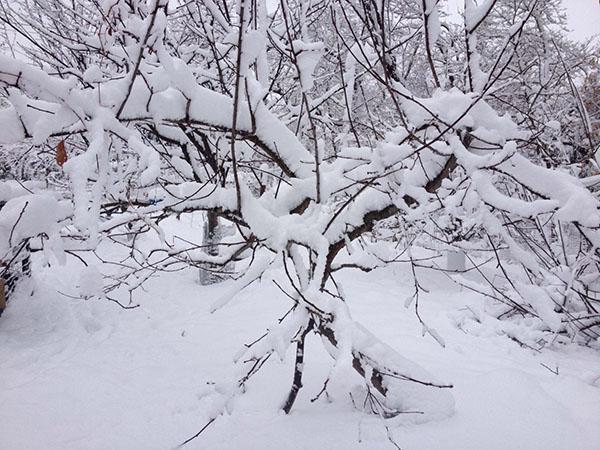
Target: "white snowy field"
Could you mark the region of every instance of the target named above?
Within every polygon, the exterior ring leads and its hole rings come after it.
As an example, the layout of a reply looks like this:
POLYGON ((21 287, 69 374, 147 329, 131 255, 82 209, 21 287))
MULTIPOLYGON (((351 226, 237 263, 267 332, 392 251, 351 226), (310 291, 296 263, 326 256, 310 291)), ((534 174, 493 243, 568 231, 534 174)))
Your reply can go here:
MULTIPOLYGON (((192 270, 157 276, 139 296, 140 308, 125 311, 109 301, 77 300, 59 294, 73 292, 80 266, 73 262, 67 266, 48 269, 37 279, 33 296, 24 295, 33 284, 24 287, 0 320, 0 448, 7 449, 171 449, 198 431, 205 423, 208 406, 202 396, 208 383, 225 379, 233 374, 233 357, 242 345, 256 339, 288 309, 289 303, 269 279, 250 286, 220 311, 210 315, 208 308, 227 284, 207 287, 196 284, 197 273, 192 270)), ((397 444, 404 450, 461 449, 521 449, 594 450, 600 448, 600 354, 592 349, 558 343, 538 351, 520 346, 500 330, 535 342, 535 332, 525 324, 501 322, 483 313, 483 299, 454 285, 443 274, 420 271, 421 282, 429 291, 420 297, 420 314, 446 341, 446 349, 422 333, 413 308, 404 308, 405 298, 412 294, 413 282, 409 267, 400 265, 367 273, 352 271, 339 276, 355 318, 403 355, 432 372, 439 380, 454 383, 455 413, 449 419, 417 425, 388 424, 397 444)), ((378 449, 395 448, 387 439, 383 420, 356 410, 347 396, 309 401, 320 391, 333 363, 314 334, 307 342, 304 386, 290 415, 284 415, 279 409, 291 385, 294 352, 290 349, 284 362, 272 357, 238 400, 230 415, 222 416, 186 448, 209 449, 378 449)))

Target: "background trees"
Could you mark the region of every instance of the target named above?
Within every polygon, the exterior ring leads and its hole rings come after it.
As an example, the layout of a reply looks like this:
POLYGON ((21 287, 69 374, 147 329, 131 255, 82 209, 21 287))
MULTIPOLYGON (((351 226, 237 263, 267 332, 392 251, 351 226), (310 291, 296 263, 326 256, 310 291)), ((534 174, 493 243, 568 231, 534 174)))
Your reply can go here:
MULTIPOLYGON (((286 282, 278 284, 291 310, 239 357, 240 376, 225 392, 222 408, 273 355, 296 346, 295 375, 284 408, 288 413, 302 385, 304 339, 309 332, 318 334, 337 365, 350 366, 364 378, 365 395, 372 410, 386 417, 417 409, 426 418, 444 417, 453 410, 449 387, 390 349, 353 320, 335 275, 339 270, 369 270, 405 257, 414 265, 438 263, 413 260, 410 250, 415 244, 467 252, 468 270, 477 274, 477 285, 456 276, 457 282, 490 296, 500 317, 535 316, 550 338, 591 339, 598 338, 598 204, 593 187, 596 178, 579 179, 582 164, 594 165, 594 120, 576 81, 594 70, 588 49, 568 42, 555 27, 561 23, 557 2, 466 2, 464 24, 444 24, 438 1, 240 1, 168 2, 164 0, 121 0, 66 2, 55 0, 0 1, 0 20, 4 23, 10 52, 0 58, 0 82, 7 105, 0 113, 3 145, 29 145, 38 150, 64 146, 69 157, 63 168, 69 184, 57 204, 71 213, 45 216, 34 229, 24 228, 18 216, 2 216, 23 240, 40 235, 42 243, 75 255, 94 252, 106 265, 104 297, 130 308, 136 291, 157 272, 195 267, 236 272, 228 294, 214 303, 214 310, 227 303, 236 293, 270 271, 282 271, 286 282), (165 220, 201 211, 207 213, 208 230, 191 240, 168 235, 165 220), (388 239, 390 228, 399 230, 401 244, 384 253, 370 241, 388 239), (217 223, 228 223, 232 234, 217 241, 217 223)), ((9 211, 34 211, 26 195, 14 200, 9 211)), ((443 345, 443 340, 423 322, 424 330, 443 345)), ((416 279, 414 300, 418 300, 419 284, 416 279)))

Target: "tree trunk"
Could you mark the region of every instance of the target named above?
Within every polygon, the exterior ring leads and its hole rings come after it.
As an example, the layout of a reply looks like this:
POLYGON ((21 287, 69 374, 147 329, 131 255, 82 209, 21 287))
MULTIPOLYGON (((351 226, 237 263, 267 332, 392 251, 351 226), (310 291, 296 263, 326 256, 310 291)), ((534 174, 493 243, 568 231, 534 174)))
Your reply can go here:
MULTIPOLYGON (((206 219, 203 228, 203 245, 206 246, 205 251, 210 255, 217 256, 219 252, 218 245, 222 234, 219 224, 219 219, 216 213, 212 211, 208 211, 206 214, 206 219)), ((214 265, 209 265, 205 268, 199 268, 199 280, 200 284, 205 285, 213 284, 222 281, 223 277, 222 274, 218 273, 219 268, 214 265)))

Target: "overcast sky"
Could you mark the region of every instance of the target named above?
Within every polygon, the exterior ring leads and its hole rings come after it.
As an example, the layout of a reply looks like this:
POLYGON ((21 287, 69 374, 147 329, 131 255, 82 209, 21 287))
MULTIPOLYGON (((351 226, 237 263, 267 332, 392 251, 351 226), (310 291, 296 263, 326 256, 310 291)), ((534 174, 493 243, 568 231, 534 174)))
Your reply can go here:
POLYGON ((581 40, 596 34, 600 34, 600 0, 562 0, 566 8, 568 17, 568 23, 573 38, 581 40))

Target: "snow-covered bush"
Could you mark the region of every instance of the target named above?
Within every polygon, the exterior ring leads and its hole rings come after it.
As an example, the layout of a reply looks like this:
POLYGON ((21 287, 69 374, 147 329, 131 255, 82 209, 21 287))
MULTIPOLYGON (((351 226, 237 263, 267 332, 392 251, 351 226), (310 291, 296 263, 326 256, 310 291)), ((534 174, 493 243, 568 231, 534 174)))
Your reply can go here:
POLYGON ((272 271, 284 272, 286 283, 277 283, 291 310, 239 356, 241 375, 231 386, 219 390, 223 402, 214 412, 218 415, 273 354, 283 355, 291 345, 297 346, 293 385, 282 409, 289 412, 302 385, 305 336, 316 332, 335 361, 328 382, 350 368, 361 377, 372 411, 387 417, 418 410, 418 420, 446 417, 454 408, 449 386, 394 352, 352 319, 342 288, 335 280, 337 270, 371 269, 387 259, 354 245, 385 220, 394 218, 404 231, 439 216, 446 222, 438 231, 452 244, 471 246, 474 251, 493 253, 502 282, 491 282, 489 294, 504 305, 503 314, 525 314, 537 317, 553 332, 595 339, 599 326, 597 284, 599 205, 586 180, 577 179, 565 170, 538 166, 525 155, 533 135, 528 123, 494 109, 502 89, 515 78, 512 68, 538 4, 533 0, 506 22, 492 52, 484 62, 477 37, 492 15, 496 1, 466 2, 461 59, 452 61, 442 43, 455 38, 441 27, 437 1, 327 1, 238 1, 170 2, 166 0, 124 0, 80 1, 74 9, 59 0, 22 0, 0 10, 0 17, 23 43, 16 56, 0 55, 0 84, 10 105, 0 112, 4 143, 30 143, 39 146, 59 137, 69 149, 83 142, 86 148, 69 156, 63 168, 69 179, 73 208, 71 222, 60 232, 65 246, 91 251, 107 240, 128 248, 126 257, 114 262, 105 294, 115 302, 131 296, 157 271, 192 266, 236 266, 235 283, 212 307, 218 310, 245 287, 272 271), (168 239, 160 225, 165 218, 204 210, 234 225, 236 232, 219 243, 197 241, 168 239), (448 67, 462 65, 463 81, 448 67), (468 231, 468 238, 457 239, 461 227, 468 231))

